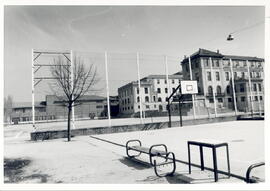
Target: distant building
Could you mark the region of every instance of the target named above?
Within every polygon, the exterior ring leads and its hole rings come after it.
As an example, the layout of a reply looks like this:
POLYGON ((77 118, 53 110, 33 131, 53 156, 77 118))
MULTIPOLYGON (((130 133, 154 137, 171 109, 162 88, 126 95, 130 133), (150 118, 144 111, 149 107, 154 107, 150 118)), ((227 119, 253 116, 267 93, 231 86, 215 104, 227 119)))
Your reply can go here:
MULTIPOLYGON (((255 57, 242 56, 222 55, 219 51, 215 52, 203 49, 200 49, 191 56, 191 64, 193 80, 197 80, 198 84, 198 94, 196 97, 204 100, 207 107, 214 108, 214 101, 219 109, 226 108, 234 110, 233 84, 234 84, 236 103, 238 111, 248 111, 252 111, 264 110, 264 72, 263 68, 264 64, 264 59, 255 57)), ((181 63, 182 66, 183 78, 189 81, 190 77, 189 61, 186 57, 181 63)))
MULTIPOLYGON (((75 112, 75 118, 87 118, 91 119, 103 117, 107 117, 107 98, 99 96, 93 95, 85 95, 76 101, 75 112)), ((38 102, 35 103, 35 121, 53 120, 62 119, 67 119, 68 111, 63 101, 59 100, 56 96, 52 95, 46 95, 46 101, 38 102)), ((23 103, 15 103, 13 107, 11 117, 13 123, 32 121, 32 102, 25 102, 23 103)), ((111 116, 114 117, 118 115, 119 108, 118 101, 118 96, 110 96, 110 104, 111 116)))
POLYGON ((166 99, 170 94, 179 84, 182 77, 182 73, 176 73, 176 74, 168 76, 168 82, 165 75, 150 75, 140 80, 140 84, 141 88, 139 90, 138 81, 134 81, 127 84, 119 88, 118 87, 119 105, 119 110, 120 114, 129 115, 140 112, 140 97, 139 93, 141 90, 142 101, 141 99, 142 105, 142 111, 158 111, 162 112, 167 111, 166 105, 167 105, 166 99))

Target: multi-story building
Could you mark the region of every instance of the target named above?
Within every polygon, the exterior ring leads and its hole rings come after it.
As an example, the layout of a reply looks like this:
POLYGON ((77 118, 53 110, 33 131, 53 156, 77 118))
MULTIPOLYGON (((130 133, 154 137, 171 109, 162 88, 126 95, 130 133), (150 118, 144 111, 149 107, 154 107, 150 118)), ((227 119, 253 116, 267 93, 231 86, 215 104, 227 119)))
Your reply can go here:
MULTIPOLYGON (((198 84, 198 92, 197 99, 204 99, 207 107, 212 108, 216 105, 216 108, 228 108, 234 110, 234 103, 236 103, 237 109, 239 111, 253 111, 264 110, 264 72, 263 68, 264 64, 264 59, 255 57, 242 56, 222 55, 219 51, 215 52, 203 49, 198 49, 200 50, 190 56, 191 64, 191 68, 193 80, 197 80, 198 84)), ((190 80, 190 74, 189 59, 185 57, 181 63, 183 75, 183 79, 190 80)))
POLYGON ((170 94, 179 84, 182 77, 182 73, 177 73, 173 75, 168 75, 168 82, 165 75, 150 75, 140 80, 140 89, 139 88, 138 81, 134 81, 123 86, 118 88, 119 104, 119 112, 122 114, 126 114, 128 115, 140 112, 140 108, 142 106, 142 111, 161 111, 159 112, 167 111, 166 105, 167 105, 166 99, 170 94), (141 90, 141 102, 141 106, 140 105, 140 92, 141 90))

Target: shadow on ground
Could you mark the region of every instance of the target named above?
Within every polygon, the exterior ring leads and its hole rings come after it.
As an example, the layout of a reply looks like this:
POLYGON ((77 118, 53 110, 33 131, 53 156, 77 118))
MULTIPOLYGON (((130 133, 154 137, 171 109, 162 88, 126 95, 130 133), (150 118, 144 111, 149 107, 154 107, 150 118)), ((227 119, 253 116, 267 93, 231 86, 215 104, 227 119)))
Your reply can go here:
POLYGON ((132 167, 138 170, 142 170, 151 168, 150 164, 149 164, 146 162, 138 160, 140 159, 132 158, 133 159, 126 157, 119 159, 120 162, 128 166, 128 167, 132 167))
POLYGON ((28 175, 24 175, 24 171, 23 169, 28 166, 31 162, 31 160, 19 158, 13 159, 4 158, 4 183, 23 183, 27 182, 32 183, 46 183, 47 181, 48 175, 44 174, 35 173, 35 174, 28 175))

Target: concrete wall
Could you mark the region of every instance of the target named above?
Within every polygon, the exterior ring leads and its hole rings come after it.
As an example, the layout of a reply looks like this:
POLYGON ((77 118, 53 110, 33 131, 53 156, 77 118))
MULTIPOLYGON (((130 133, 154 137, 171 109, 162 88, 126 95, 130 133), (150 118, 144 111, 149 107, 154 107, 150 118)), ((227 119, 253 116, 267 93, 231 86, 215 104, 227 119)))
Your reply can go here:
MULTIPOLYGON (((71 130, 71 135, 74 136, 90 135, 103 134, 117 133, 124 132, 139 131, 152 130, 159 129, 168 128, 168 122, 160 122, 158 123, 139 124, 131 125, 116 126, 110 127, 103 127, 87 128, 71 130)), ((31 140, 34 141, 41 140, 45 140, 61 138, 66 138, 67 136, 67 131, 65 130, 60 130, 58 131, 46 131, 32 132, 31 135, 31 140)), ((230 121, 232 121, 236 120, 236 119, 235 115, 231 117, 222 117, 206 119, 188 120, 183 121, 183 126, 202 124, 211 123, 230 121)), ((173 121, 172 123, 172 127, 178 127, 179 125, 179 121, 173 121)))

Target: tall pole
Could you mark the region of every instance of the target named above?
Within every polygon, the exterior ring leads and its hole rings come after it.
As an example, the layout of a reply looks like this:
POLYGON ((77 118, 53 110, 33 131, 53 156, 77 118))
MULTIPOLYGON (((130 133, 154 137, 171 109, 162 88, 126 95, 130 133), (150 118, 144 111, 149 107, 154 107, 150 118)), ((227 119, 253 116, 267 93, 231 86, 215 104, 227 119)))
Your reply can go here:
MULTIPOLYGON (((70 54, 70 66, 71 82, 71 87, 72 91, 74 89, 73 85, 74 81, 74 74, 73 67, 74 69, 73 65, 74 66, 73 52, 71 49, 70 54)), ((72 104, 72 128, 75 129, 75 114, 74 101, 72 104)), ((74 96, 72 93, 72 101, 74 97, 74 96)))
POLYGON ((108 64, 107 51, 105 51, 105 65, 106 79, 106 83, 107 99, 107 114, 108 112, 107 116, 108 116, 109 127, 111 127, 111 118, 110 105, 109 92, 109 88, 108 73, 108 64))
POLYGON ((165 71, 166 75, 167 87, 167 91, 168 89, 167 93, 167 97, 169 97, 170 93, 170 85, 169 81, 168 68, 167 56, 166 55, 164 56, 165 62, 165 71))
POLYGON ((233 95, 234 103, 235 115, 237 115, 237 111, 238 113, 237 108, 236 98, 235 89, 234 81, 233 66, 231 58, 229 61, 230 63, 231 74, 232 82, 233 95))
MULTIPOLYGON (((256 89, 257 91, 256 92, 258 100, 259 112, 260 117, 261 115, 261 107, 260 98, 259 94, 258 87, 256 89)), ((256 86, 257 86, 257 85, 256 84, 256 86)))
POLYGON ((35 101, 34 88, 35 84, 34 77, 34 68, 35 70, 34 61, 34 51, 32 48, 31 52, 32 62, 32 122, 33 130, 36 131, 35 122, 35 101))
POLYGON ((140 120, 141 124, 143 123, 142 118, 143 117, 142 114, 142 100, 141 91, 140 76, 140 68, 139 59, 139 55, 138 51, 136 57, 137 67, 138 81, 139 94, 140 102, 139 101, 140 109, 140 120))
MULTIPOLYGON (((252 86, 250 72, 250 62, 249 64, 248 60, 246 60, 248 71, 248 78, 249 84, 250 96, 251 110, 251 115, 253 115, 254 110, 253 99, 252 86)), ((247 100, 249 100, 248 97, 247 100)))
MULTIPOLYGON (((192 94, 192 99, 193 113, 193 118, 196 119, 195 103, 194 96, 196 95, 192 94)), ((189 59, 189 66, 190 76, 190 80, 193 80, 193 77, 191 63, 191 58, 189 57, 188 61, 189 59)))
POLYGON ((214 103, 215 118, 216 116, 217 118, 217 110, 216 105, 215 90, 216 88, 215 87, 214 78, 212 64, 212 59, 213 58, 209 57, 210 63, 211 76, 212 80, 212 85, 213 89, 212 87, 212 92, 214 103))

